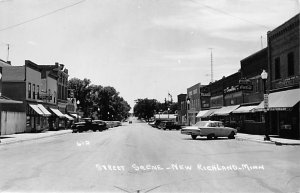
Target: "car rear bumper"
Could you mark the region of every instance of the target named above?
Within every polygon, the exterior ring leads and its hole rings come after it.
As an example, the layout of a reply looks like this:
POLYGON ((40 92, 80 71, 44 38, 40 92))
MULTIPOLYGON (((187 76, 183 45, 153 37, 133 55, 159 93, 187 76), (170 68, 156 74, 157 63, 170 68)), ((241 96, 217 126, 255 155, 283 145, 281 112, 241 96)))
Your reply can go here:
POLYGON ((193 130, 185 129, 181 129, 181 134, 188 135, 200 135, 200 130, 193 130))

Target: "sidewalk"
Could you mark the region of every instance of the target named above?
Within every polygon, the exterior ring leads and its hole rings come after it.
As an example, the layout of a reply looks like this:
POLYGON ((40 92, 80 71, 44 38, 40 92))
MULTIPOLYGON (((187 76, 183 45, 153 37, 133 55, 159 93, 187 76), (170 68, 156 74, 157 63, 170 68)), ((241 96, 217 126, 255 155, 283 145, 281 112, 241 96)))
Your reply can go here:
POLYGON ((264 141, 264 135, 256 135, 241 133, 237 133, 235 137, 236 137, 237 140, 246 140, 258 142, 265 143, 273 144, 278 145, 300 145, 300 140, 291 139, 279 138, 280 137, 270 135, 271 141, 264 141))
POLYGON ((53 136, 61 135, 69 133, 73 132, 72 131, 71 129, 66 129, 68 130, 49 131, 44 132, 40 133, 25 133, 6 135, 1 135, 0 138, 0 145, 15 143, 23 142, 26 141, 33 140, 50 137, 53 136))

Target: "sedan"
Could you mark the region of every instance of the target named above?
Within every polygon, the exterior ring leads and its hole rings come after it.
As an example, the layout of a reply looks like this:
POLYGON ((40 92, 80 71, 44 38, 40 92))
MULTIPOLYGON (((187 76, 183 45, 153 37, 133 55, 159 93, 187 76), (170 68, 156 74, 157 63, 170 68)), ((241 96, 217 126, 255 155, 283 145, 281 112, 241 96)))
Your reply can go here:
POLYGON ((195 124, 196 125, 186 127, 181 129, 181 134, 190 135, 191 135, 192 139, 196 139, 198 135, 199 136, 207 136, 208 140, 209 139, 220 137, 227 137, 230 139, 234 139, 237 132, 237 130, 233 128, 227 127, 225 127, 221 121, 200 121, 195 124))

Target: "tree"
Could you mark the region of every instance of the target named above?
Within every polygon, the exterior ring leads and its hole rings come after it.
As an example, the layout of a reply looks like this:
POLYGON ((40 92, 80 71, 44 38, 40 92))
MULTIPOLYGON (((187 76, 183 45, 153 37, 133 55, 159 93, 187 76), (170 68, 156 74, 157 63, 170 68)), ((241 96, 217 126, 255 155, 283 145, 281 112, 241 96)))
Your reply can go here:
POLYGON ((143 118, 147 120, 147 121, 152 117, 154 116, 157 106, 158 103, 157 100, 153 99, 144 98, 146 99, 138 99, 135 101, 136 103, 134 107, 134 115, 140 119, 143 118))
POLYGON ((68 86, 69 89, 73 89, 74 91, 75 98, 80 101, 79 107, 81 108, 84 113, 84 117, 93 117, 98 119, 107 120, 118 120, 120 121, 127 118, 129 116, 129 112, 131 108, 127 102, 123 98, 119 96, 119 92, 116 91, 115 88, 109 86, 103 87, 100 85, 90 85, 90 80, 88 79, 81 80, 77 78, 74 78, 69 81, 68 86))

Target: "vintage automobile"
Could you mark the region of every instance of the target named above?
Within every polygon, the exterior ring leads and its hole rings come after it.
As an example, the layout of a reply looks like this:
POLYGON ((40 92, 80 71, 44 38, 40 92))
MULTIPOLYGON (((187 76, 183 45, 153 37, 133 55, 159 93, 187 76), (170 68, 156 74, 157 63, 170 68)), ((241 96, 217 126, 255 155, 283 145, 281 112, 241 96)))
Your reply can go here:
POLYGON ((82 121, 78 122, 73 124, 71 128, 72 128, 73 132, 73 133, 87 131, 91 130, 95 132, 96 130, 101 131, 101 128, 98 123, 94 122, 93 122, 91 118, 83 118, 82 121))
POLYGON ((106 121, 98 120, 94 120, 91 122, 98 124, 100 128, 100 131, 107 130, 108 128, 106 123, 104 122, 106 121))
POLYGON ((220 137, 227 137, 230 139, 234 139, 237 132, 237 130, 233 128, 227 127, 225 127, 221 121, 200 121, 195 124, 196 125, 186 127, 181 129, 181 134, 190 135, 191 135, 192 139, 196 139, 198 135, 199 136, 207 136, 207 139, 210 139, 220 137))

